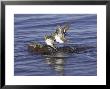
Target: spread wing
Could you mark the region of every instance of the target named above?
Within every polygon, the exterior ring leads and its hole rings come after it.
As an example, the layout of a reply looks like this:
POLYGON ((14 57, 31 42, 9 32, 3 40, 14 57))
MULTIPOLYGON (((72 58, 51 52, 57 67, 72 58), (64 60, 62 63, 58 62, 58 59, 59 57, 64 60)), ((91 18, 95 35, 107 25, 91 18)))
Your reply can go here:
POLYGON ((56 31, 56 33, 61 33, 62 31, 62 27, 59 25, 58 24, 56 31))

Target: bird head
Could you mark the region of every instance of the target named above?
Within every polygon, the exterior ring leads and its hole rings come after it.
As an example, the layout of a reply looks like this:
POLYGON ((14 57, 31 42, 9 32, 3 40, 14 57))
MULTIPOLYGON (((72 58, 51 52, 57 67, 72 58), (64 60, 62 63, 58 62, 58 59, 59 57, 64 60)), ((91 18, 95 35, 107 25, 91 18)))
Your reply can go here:
POLYGON ((63 32, 66 33, 67 31, 68 29, 69 31, 69 25, 67 24, 65 24, 62 29, 63 29, 63 32))

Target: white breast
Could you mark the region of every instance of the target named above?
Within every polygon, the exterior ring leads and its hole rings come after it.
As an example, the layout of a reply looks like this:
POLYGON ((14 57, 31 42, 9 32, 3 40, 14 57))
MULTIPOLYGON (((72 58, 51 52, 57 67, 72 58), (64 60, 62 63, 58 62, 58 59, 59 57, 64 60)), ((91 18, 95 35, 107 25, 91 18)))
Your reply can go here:
POLYGON ((55 35, 55 38, 56 42, 63 43, 65 42, 63 41, 62 41, 60 36, 59 35, 55 35))

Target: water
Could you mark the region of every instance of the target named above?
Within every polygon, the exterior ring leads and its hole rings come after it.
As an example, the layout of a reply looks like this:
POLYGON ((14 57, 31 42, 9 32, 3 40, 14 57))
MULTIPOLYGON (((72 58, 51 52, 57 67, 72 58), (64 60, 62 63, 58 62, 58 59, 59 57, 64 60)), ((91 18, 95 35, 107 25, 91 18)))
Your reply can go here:
MULTIPOLYGON (((15 14, 14 17, 14 75, 17 76, 96 76, 97 74, 97 46, 96 48, 97 42, 97 15, 95 14, 15 14), (67 38, 69 40, 67 44, 66 45, 73 47, 78 47, 82 46, 86 48, 87 47, 91 47, 90 49, 86 49, 84 52, 78 53, 73 53, 71 54, 60 52, 56 54, 56 57, 49 57, 52 55, 42 56, 44 55, 34 54, 28 51, 27 45, 34 41, 39 42, 37 43, 45 44, 44 39, 44 35, 48 34, 55 31, 57 25, 65 25, 63 24, 68 23, 70 27, 67 38)), ((58 43, 57 46, 59 46, 58 43)))

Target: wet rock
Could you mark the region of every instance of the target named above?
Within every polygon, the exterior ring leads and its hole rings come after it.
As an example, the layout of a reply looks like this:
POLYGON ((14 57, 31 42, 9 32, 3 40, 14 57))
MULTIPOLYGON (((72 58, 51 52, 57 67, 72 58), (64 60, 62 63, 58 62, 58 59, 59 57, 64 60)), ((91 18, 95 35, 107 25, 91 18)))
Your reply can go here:
POLYGON ((39 43, 32 43, 28 45, 28 50, 31 52, 43 54, 49 54, 54 52, 55 51, 51 46, 38 44, 39 43))
POLYGON ((89 48, 87 47, 71 47, 69 46, 59 47, 55 49, 50 46, 46 45, 44 45, 37 43, 32 43, 28 45, 28 50, 32 52, 46 55, 50 54, 48 55, 54 54, 59 52, 68 53, 78 53, 83 51, 89 48))

